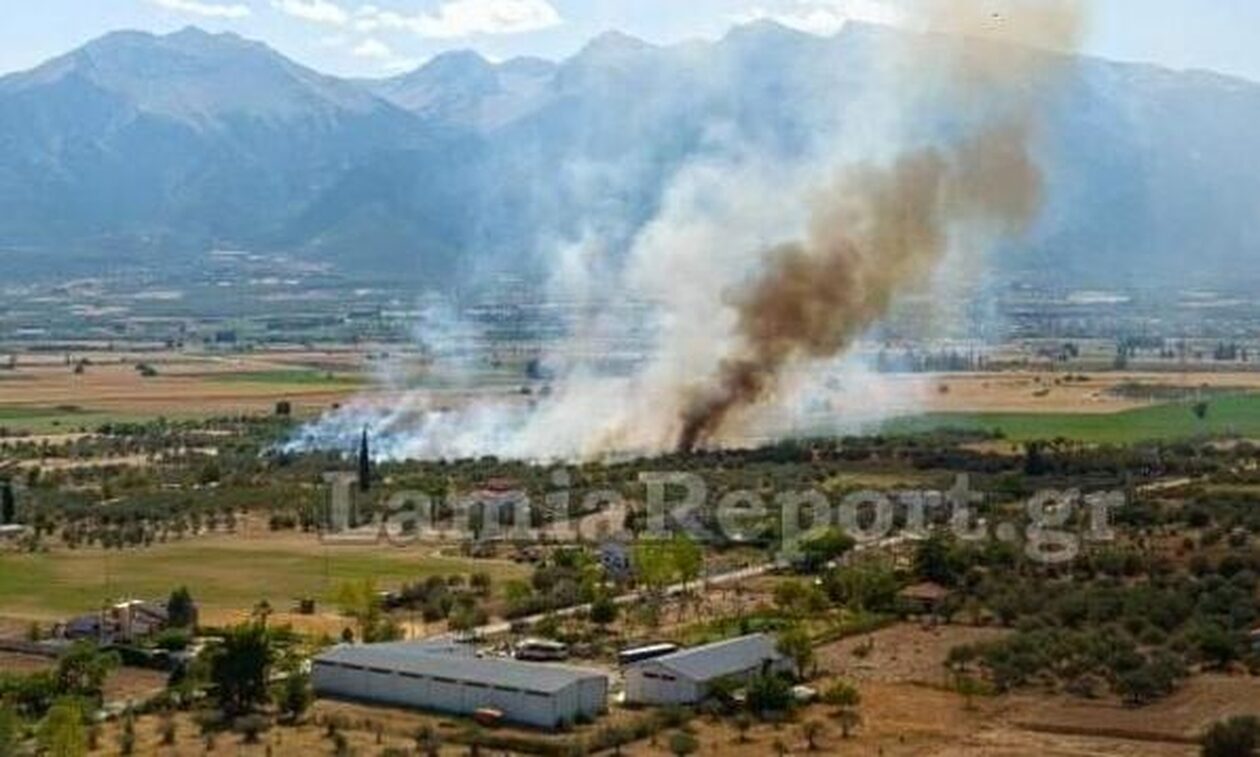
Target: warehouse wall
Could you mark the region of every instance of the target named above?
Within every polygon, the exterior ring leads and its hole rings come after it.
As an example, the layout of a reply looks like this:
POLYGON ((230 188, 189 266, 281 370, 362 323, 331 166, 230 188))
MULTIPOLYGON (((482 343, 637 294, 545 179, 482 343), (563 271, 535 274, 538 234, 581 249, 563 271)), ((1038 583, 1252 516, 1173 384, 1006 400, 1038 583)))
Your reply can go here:
POLYGON ((355 669, 339 664, 317 663, 312 669, 312 682, 316 693, 461 714, 471 714, 479 708, 488 707, 503 711, 505 719, 542 728, 554 728, 561 719, 571 723, 581 715, 593 718, 605 710, 607 705, 607 679, 580 680, 554 693, 544 694, 490 685, 362 668, 355 669))
POLYGON ((626 672, 626 698, 628 702, 648 704, 688 704, 700 701, 703 694, 702 687, 696 682, 678 675, 649 661, 629 668, 626 672))

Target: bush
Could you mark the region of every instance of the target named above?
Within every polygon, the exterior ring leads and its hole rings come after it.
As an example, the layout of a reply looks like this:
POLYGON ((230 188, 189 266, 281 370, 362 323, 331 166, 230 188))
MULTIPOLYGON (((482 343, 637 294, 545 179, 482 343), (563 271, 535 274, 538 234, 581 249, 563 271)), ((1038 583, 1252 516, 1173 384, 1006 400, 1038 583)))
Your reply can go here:
POLYGON ((692 754, 699 750, 699 743, 695 736, 684 731, 678 731, 671 735, 669 741, 669 748, 672 754, 682 757, 692 754))
POLYGON ((1239 716, 1213 724, 1202 737, 1201 744, 1203 757, 1252 757, 1260 747, 1260 719, 1253 716, 1239 716))
POLYGON ((753 712, 761 714, 773 712, 784 712, 791 708, 792 702, 791 686, 784 677, 774 674, 757 676, 749 684, 747 690, 747 702, 749 707, 753 712))
POLYGON ((266 717, 259 714, 252 714, 239 717, 233 722, 233 730, 242 735, 245 744, 255 744, 259 742, 259 736, 270 728, 272 722, 266 717))

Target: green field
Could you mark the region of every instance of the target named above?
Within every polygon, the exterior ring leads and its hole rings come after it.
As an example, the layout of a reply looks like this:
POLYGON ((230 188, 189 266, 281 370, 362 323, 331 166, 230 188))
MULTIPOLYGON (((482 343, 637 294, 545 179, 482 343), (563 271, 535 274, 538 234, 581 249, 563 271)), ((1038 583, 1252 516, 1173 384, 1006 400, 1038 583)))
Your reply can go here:
POLYGON ((1104 415, 1016 413, 938 413, 897 419, 884 424, 880 430, 885 433, 916 433, 947 429, 999 432, 1012 441, 1026 441, 1062 438, 1084 442, 1121 444, 1152 440, 1169 440, 1208 436, 1233 435, 1260 438, 1260 395, 1250 394, 1210 399, 1206 417, 1200 421, 1189 404, 1173 403, 1104 415))
POLYGON ((245 383, 300 387, 311 387, 316 386, 332 388, 355 387, 363 385, 366 381, 365 377, 356 374, 334 373, 312 370, 282 370, 228 372, 206 374, 200 377, 206 380, 222 383, 245 383))
POLYGON ((527 570, 513 563, 438 556, 421 547, 322 547, 313 535, 308 544, 267 539, 231 541, 223 538, 157 545, 148 549, 59 551, 40 554, 0 554, 0 616, 49 620, 92 610, 108 599, 132 598, 163 599, 173 588, 186 584, 205 612, 245 611, 264 598, 278 610, 287 610, 298 597, 311 596, 323 602, 332 601, 341 581, 374 577, 382 590, 437 574, 489 572, 497 585, 509 578, 527 578, 527 570))
POLYGON ((82 428, 93 430, 105 423, 118 422, 137 422, 150 420, 154 417, 141 414, 99 411, 85 408, 68 406, 32 406, 18 405, 8 406, 0 405, 0 427, 37 434, 73 431, 82 428))

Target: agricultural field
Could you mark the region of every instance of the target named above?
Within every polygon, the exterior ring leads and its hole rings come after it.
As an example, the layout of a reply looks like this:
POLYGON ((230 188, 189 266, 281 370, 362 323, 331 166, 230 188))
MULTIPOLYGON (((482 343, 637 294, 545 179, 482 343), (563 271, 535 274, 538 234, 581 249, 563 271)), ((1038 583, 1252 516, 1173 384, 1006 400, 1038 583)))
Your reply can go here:
POLYGON ((1014 442, 1055 439, 1059 438, 1088 443, 1124 444, 1157 440, 1170 440, 1217 435, 1260 437, 1260 393, 1224 396, 1206 401, 1206 414, 1199 418, 1191 403, 1180 402, 1159 404, 1111 413, 1035 412, 1014 413, 936 412, 890 421, 882 427, 886 433, 919 433, 942 429, 994 432, 1014 442))
POLYGON ((315 534, 272 534, 264 531, 251 534, 222 534, 157 545, 141 550, 59 549, 52 553, 0 553, 0 614, 25 620, 51 621, 87 611, 108 599, 130 598, 163 599, 174 586, 187 586, 198 599, 207 624, 227 623, 245 616, 262 599, 283 614, 301 598, 311 597, 335 616, 331 606, 339 585, 372 577, 383 589, 437 575, 489 573, 497 585, 512 578, 527 577, 527 570, 509 561, 474 560, 440 554, 435 548, 370 546, 322 546, 315 534))
POLYGON ((217 415, 273 412, 279 400, 290 401, 294 414, 315 414, 369 387, 359 369, 348 362, 335 371, 324 367, 302 367, 301 356, 285 354, 242 357, 190 356, 177 353, 115 353, 91 352, 71 355, 26 357, 15 369, 5 371, 0 387, 0 425, 12 432, 43 433, 95 428, 105 423, 138 422, 159 418, 192 419, 217 415))

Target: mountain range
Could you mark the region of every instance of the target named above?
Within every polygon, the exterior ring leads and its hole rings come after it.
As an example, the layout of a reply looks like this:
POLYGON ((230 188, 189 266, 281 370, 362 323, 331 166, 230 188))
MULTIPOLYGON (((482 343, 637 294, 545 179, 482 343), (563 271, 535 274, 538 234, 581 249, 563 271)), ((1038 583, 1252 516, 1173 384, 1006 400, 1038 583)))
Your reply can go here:
MULTIPOLYGON (((0 77, 0 252, 13 272, 26 267, 173 264, 224 248, 286 253, 370 276, 411 276, 419 287, 441 287, 457 275, 492 270, 538 271, 550 246, 594 232, 614 249, 623 248, 657 211, 674 175, 695 158, 740 148, 786 164, 810 159, 819 139, 862 122, 882 43, 932 45, 907 32, 855 23, 826 39, 759 21, 735 29, 718 41, 656 46, 612 31, 562 62, 520 58, 496 64, 468 51, 441 54, 414 72, 383 80, 346 80, 315 72, 254 41, 192 28, 164 36, 129 31, 112 33, 29 71, 0 77)), ((1088 285, 1161 280, 1209 284, 1260 274, 1260 85, 1215 74, 1080 58, 1041 147, 1054 154, 1044 215, 1008 267, 1088 285)))

